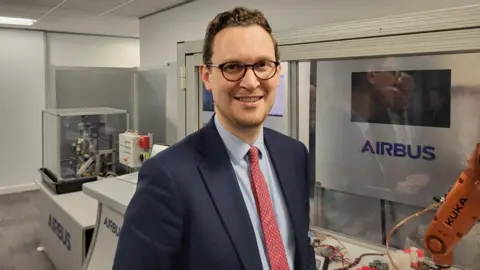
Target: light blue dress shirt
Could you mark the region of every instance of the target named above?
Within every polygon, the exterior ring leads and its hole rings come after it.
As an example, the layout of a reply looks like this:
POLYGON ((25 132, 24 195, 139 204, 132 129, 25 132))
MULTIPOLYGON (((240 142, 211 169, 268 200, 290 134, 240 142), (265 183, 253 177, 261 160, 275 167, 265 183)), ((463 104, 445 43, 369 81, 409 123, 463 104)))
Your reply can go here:
MULTIPOLYGON (((224 128, 215 115, 214 120, 215 125, 226 147, 234 170, 237 178, 240 189, 248 211, 249 216, 253 226, 261 261, 263 266, 263 270, 269 270, 270 267, 268 263, 266 250, 262 228, 250 182, 249 169, 248 153, 250 146, 226 130, 224 128)), ((264 144, 263 130, 253 145, 259 149, 259 156, 260 167, 268 186, 279 228, 285 249, 290 269, 293 269, 294 262, 295 248, 294 234, 292 232, 292 227, 283 195, 270 158, 264 144)))

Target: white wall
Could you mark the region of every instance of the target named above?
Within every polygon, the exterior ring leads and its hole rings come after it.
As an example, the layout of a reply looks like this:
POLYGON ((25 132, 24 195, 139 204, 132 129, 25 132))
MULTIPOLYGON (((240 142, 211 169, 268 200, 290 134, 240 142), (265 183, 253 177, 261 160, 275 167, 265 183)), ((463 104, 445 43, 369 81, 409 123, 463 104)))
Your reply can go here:
POLYGON ((8 29, 0 29, 0 173, 0 194, 27 190, 35 187, 33 180, 41 178, 37 171, 42 165, 42 156, 41 111, 46 105, 46 90, 47 67, 51 64, 59 66, 121 67, 134 67, 139 66, 139 40, 130 38, 117 38, 97 36, 62 34, 46 34, 40 31, 28 31, 8 29))
POLYGON ((43 33, 39 32, 11 30, 0 30, 0 173, 0 194, 8 192, 28 189, 33 186, 33 180, 39 177, 37 169, 41 167, 42 157, 41 132, 41 111, 45 105, 45 46, 43 33))
POLYGON ((263 1, 249 0, 226 0, 222 1, 214 0, 199 0, 185 5, 144 19, 140 21, 141 66, 147 66, 164 65, 168 62, 176 61, 176 43, 180 41, 188 41, 202 39, 208 22, 218 13, 239 5, 260 9, 267 17, 274 31, 350 21, 354 20, 367 19, 451 7, 478 4, 479 0, 404 0, 400 1, 396 0, 334 0, 267 0, 263 1))
POLYGON ((122 38, 84 35, 62 34, 48 34, 48 38, 50 53, 50 63, 57 66, 115 67, 136 67, 140 66, 140 51, 139 40, 135 38, 122 38))

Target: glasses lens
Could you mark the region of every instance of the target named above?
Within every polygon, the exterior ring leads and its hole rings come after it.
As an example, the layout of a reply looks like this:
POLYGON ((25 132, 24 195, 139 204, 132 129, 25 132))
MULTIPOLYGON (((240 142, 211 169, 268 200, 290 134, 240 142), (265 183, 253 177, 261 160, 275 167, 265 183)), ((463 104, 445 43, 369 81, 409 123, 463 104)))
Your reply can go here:
MULTIPOLYGON (((230 81, 237 81, 242 79, 246 72, 246 67, 244 64, 236 63, 225 63, 222 68, 222 72, 225 78, 230 81)), ((276 73, 276 63, 272 61, 263 61, 253 64, 253 70, 258 79, 266 80, 272 78, 276 73)))
POLYGON ((263 61, 256 63, 254 66, 254 70, 257 77, 264 80, 272 78, 275 75, 276 71, 276 66, 275 62, 269 61, 263 61))
POLYGON ((243 64, 235 63, 227 63, 223 66, 222 71, 222 72, 224 76, 227 80, 234 81, 240 80, 243 76, 245 72, 245 67, 243 64))

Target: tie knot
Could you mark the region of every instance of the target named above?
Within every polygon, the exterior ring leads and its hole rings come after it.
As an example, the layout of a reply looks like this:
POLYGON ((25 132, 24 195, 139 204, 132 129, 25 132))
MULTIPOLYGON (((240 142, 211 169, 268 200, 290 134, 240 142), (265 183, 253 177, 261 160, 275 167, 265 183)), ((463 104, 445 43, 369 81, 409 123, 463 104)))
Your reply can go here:
POLYGON ((254 161, 258 161, 259 155, 259 149, 257 147, 253 146, 251 148, 250 146, 249 153, 249 157, 252 162, 254 161))

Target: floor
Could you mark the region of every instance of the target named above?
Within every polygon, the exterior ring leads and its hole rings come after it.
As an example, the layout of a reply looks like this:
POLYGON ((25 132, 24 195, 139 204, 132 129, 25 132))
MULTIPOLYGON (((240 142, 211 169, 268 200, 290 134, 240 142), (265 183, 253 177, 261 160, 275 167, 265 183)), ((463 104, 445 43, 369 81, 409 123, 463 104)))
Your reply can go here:
POLYGON ((42 252, 36 251, 39 246, 39 212, 38 207, 39 191, 27 192, 0 196, 0 270, 55 270, 52 264, 46 256, 42 252))

